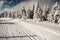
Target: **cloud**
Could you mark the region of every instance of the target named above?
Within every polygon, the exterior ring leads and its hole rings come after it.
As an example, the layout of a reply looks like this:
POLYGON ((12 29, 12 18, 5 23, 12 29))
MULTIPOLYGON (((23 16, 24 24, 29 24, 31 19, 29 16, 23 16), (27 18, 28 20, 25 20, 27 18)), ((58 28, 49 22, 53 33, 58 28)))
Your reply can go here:
POLYGON ((0 7, 3 5, 4 1, 0 1, 0 7))
POLYGON ((0 0, 1 2, 1 6, 0 6, 2 9, 7 8, 14 7, 19 5, 19 7, 23 5, 27 7, 31 6, 37 1, 41 4, 40 5, 44 6, 42 5, 48 5, 49 7, 56 2, 56 1, 60 3, 60 0, 4 0, 0 0), (3 1, 3 2, 2 3, 2 1, 3 1))
POLYGON ((3 1, 4 2, 2 6, 2 9, 12 7, 20 3, 21 2, 26 1, 24 0, 0 0, 1 1, 3 1))

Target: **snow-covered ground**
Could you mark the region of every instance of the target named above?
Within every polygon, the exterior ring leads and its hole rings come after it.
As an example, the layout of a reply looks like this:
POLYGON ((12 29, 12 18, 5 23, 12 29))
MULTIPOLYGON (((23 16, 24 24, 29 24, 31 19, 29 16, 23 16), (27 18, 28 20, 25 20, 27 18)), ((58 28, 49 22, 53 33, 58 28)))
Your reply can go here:
POLYGON ((47 40, 60 40, 60 26, 57 24, 55 24, 47 22, 40 22, 36 23, 32 21, 28 22, 30 21, 20 21, 19 25, 20 24, 23 25, 27 28, 35 32, 39 35, 41 36, 47 40))
POLYGON ((12 18, 0 18, 0 21, 7 21, 12 20, 12 18))
MULTIPOLYGON (((2 21, 2 25, 0 22, 0 40, 44 40, 44 39, 40 37, 42 36, 35 34, 35 32, 33 32, 33 31, 28 29, 24 26, 18 23, 19 21, 19 19, 13 19, 10 21, 9 19, 8 21, 4 18, 6 21, 4 21, 6 22, 2 21), (7 24, 10 23, 13 22, 15 24, 7 24)), ((2 19, 1 18, 1 20, 2 20, 2 19)))
MULTIPOLYGON (((16 24, 7 24, 6 25, 5 24, 3 25, 3 24, 0 24, 0 36, 12 36, 13 35, 13 36, 19 36, 20 35, 21 36, 22 34, 25 35, 25 33, 22 33, 23 32, 23 29, 29 32, 28 33, 32 34, 31 33, 35 35, 38 35, 39 37, 38 38, 42 38, 43 40, 60 40, 60 25, 56 24, 45 21, 44 22, 35 22, 33 20, 30 19, 27 19, 27 20, 22 20, 22 19, 19 19, 17 18, 17 19, 10 19, 8 21, 5 22, 12 22, 16 24), (27 28, 25 29, 25 28, 27 28), (17 26, 16 25, 17 25, 17 26), (3 29, 3 30, 2 29, 3 29), (2 31, 1 30, 2 30, 2 31), (21 34, 20 33, 21 33, 21 34)), ((30 38, 23 38, 23 40, 25 39, 25 40, 30 38)), ((5 19, 6 20, 9 18, 5 19)), ((20 40, 20 38, 18 40, 20 40)), ((37 39, 40 40, 40 39, 37 39)), ((1 39, 2 40, 2 39, 1 39)), ((15 40, 15 39, 14 39, 15 40)), ((17 40, 17 39, 16 40, 17 40)))

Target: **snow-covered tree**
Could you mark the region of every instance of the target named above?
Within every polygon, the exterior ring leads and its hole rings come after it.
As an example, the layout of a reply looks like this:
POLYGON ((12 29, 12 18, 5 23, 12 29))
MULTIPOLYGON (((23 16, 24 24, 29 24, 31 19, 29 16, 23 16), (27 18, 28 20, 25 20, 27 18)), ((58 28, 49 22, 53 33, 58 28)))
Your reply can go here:
POLYGON ((47 5, 47 8, 44 4, 42 16, 42 20, 47 20, 47 16, 49 13, 49 9, 47 5))
POLYGON ((39 2, 38 2, 35 4, 34 15, 33 19, 37 21, 40 21, 41 19, 42 14, 42 10, 39 4, 39 2))
POLYGON ((57 1, 53 6, 51 10, 50 16, 51 20, 49 21, 54 22, 59 19, 57 19, 58 17, 56 16, 60 14, 60 7, 57 1))
POLYGON ((24 6, 23 5, 22 14, 22 19, 26 19, 26 11, 24 6))

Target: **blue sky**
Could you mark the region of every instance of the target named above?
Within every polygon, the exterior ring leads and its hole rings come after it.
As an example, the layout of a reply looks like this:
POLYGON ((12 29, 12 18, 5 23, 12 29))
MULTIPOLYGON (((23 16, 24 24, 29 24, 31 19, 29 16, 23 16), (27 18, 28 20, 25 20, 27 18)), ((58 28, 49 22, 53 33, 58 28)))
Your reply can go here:
POLYGON ((4 0, 4 2, 2 6, 2 8, 12 7, 15 6, 21 2, 22 2, 27 0, 4 0))
POLYGON ((17 6, 15 5, 19 4, 23 2, 30 1, 39 1, 41 5, 42 4, 46 4, 51 5, 55 3, 55 2, 59 2, 60 4, 60 0, 0 0, 1 1, 3 1, 3 3, 0 9, 2 9, 12 7, 17 6))

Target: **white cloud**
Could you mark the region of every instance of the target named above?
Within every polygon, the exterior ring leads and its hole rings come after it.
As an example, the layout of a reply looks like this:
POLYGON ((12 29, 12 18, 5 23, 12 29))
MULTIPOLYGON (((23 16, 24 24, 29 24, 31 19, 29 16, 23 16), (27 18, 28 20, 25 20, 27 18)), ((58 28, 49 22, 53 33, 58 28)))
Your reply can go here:
POLYGON ((4 1, 0 1, 0 7, 3 5, 4 1))
POLYGON ((27 10, 30 6, 30 9, 32 9, 33 4, 37 3, 35 2, 37 1, 41 4, 39 5, 42 5, 43 8, 44 5, 48 5, 48 6, 52 4, 51 2, 54 0, 27 0, 27 1, 22 2, 14 7, 10 9, 15 10, 21 10, 21 9, 24 5, 27 10))
POLYGON ((29 8, 30 7, 31 9, 34 3, 35 5, 36 1, 38 1, 40 4, 40 6, 49 5, 50 5, 50 4, 52 0, 26 0, 28 1, 22 2, 19 4, 18 4, 16 9, 20 7, 20 9, 23 5, 24 6, 27 8, 29 8), (19 6, 18 7, 18 5, 19 5, 19 6))

